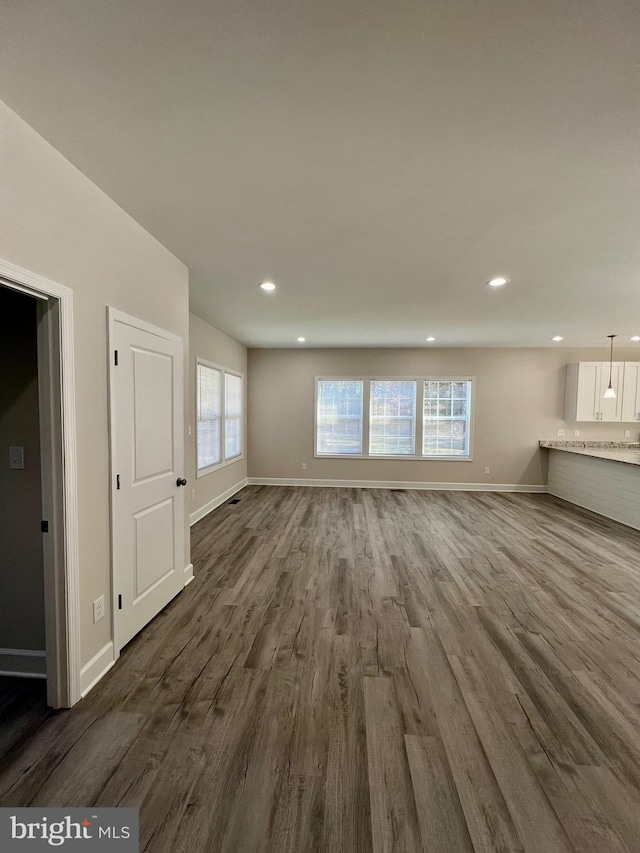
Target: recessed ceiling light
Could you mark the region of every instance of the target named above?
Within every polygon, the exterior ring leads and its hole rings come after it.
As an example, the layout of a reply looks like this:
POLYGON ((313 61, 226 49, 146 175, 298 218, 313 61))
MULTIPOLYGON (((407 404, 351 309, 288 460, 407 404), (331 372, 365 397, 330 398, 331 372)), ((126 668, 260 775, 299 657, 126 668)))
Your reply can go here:
POLYGON ((640 341, 640 335, 635 335, 631 337, 628 339, 631 341, 637 342, 640 341))
POLYGON ((555 342, 559 342, 563 340, 563 337, 558 335, 557 335, 553 337, 552 338, 551 340, 555 342))
POLYGON ((298 337, 296 341, 302 343, 306 341, 306 338, 304 337, 298 337))
POLYGON ((265 281, 258 286, 263 290, 267 292, 272 292, 277 289, 277 285, 269 281, 265 281))
POLYGON ((488 281, 487 284, 488 286, 496 288, 506 285, 509 281, 509 279, 502 277, 495 277, 488 281))
POLYGON ((435 340, 435 338, 431 336, 430 336, 426 338, 427 343, 428 342, 434 342, 435 340))

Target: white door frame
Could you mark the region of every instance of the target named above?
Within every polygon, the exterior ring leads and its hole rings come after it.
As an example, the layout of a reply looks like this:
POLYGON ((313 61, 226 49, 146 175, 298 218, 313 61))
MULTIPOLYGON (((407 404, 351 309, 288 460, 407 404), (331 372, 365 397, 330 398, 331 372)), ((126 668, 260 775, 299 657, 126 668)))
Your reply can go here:
POLYGON ((107 305, 108 346, 109 384, 108 398, 109 402, 109 448, 111 481, 110 496, 110 533, 112 604, 111 610, 112 620, 111 624, 114 648, 114 661, 119 658, 122 646, 122 642, 118 632, 118 627, 116 618, 118 607, 115 579, 114 549, 113 544, 114 514, 113 504, 114 500, 117 474, 114 456, 114 448, 116 431, 114 398, 115 390, 115 366, 113 357, 115 334, 115 323, 118 322, 149 333, 161 338, 183 344, 183 340, 180 336, 135 317, 112 307, 107 305))
POLYGON ((72 707, 81 697, 80 683, 81 669, 79 572, 75 385, 73 318, 73 290, 0 259, 0 275, 3 285, 32 296, 58 300, 52 308, 42 313, 38 331, 38 375, 40 387, 41 420, 49 427, 43 446, 43 503, 48 515, 50 540, 44 551, 46 661, 47 665, 47 701, 53 708, 72 707))

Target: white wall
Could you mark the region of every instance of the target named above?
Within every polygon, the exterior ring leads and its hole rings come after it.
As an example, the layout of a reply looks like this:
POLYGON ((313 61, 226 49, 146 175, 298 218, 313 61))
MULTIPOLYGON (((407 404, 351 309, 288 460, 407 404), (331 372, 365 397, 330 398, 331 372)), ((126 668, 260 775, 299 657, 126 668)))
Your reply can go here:
POLYGON ((190 319, 189 421, 191 428, 191 434, 188 438, 187 460, 189 484, 189 497, 195 489, 195 498, 191 500, 191 516, 193 521, 198 520, 203 514, 212 509, 244 483, 247 476, 247 430, 245 417, 244 451, 242 458, 200 477, 196 477, 196 359, 201 358, 223 367, 239 372, 245 377, 245 411, 246 405, 247 350, 245 346, 212 326, 192 313, 190 319))
POLYGON ((81 584, 81 659, 86 664, 111 638, 110 613, 95 626, 92 620, 92 601, 103 594, 109 608, 110 596, 109 483, 107 393, 106 306, 112 306, 182 336, 185 342, 185 370, 188 371, 188 269, 12 111, 0 102, 0 258, 73 289, 74 293, 77 411, 79 537, 81 584))
MULTIPOLYGON (((564 424, 565 364, 571 361, 607 359, 609 350, 527 349, 424 349, 249 349, 249 477, 268 478, 350 480, 527 485, 545 485, 547 480, 547 455, 538 448, 538 440, 555 438, 558 427, 566 430, 565 439, 572 439, 574 428, 580 429, 580 439, 601 438, 624 440, 624 428, 632 429, 632 438, 638 441, 639 425, 564 424), (314 377, 319 376, 380 376, 465 375, 475 376, 473 461, 398 460, 314 458, 314 377), (490 475, 484 475, 484 467, 490 467, 490 475), (308 466, 305 472, 300 469, 303 462, 308 466)), ((616 360, 640 360, 640 349, 617 348, 616 360)))

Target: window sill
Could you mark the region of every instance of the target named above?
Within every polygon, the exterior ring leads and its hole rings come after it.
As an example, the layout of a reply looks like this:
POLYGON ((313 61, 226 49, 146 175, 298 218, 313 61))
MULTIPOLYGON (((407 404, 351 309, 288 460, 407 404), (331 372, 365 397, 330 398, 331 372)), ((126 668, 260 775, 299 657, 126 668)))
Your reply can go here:
POLYGON ((450 456, 440 455, 436 456, 398 455, 332 454, 315 453, 313 458, 322 459, 345 459, 368 460, 420 461, 430 462, 437 461, 448 461, 473 462, 473 456, 450 456))
POLYGON ((216 464, 196 471, 196 479, 198 479, 220 470, 244 459, 244 452, 238 456, 232 458, 221 463, 216 464))

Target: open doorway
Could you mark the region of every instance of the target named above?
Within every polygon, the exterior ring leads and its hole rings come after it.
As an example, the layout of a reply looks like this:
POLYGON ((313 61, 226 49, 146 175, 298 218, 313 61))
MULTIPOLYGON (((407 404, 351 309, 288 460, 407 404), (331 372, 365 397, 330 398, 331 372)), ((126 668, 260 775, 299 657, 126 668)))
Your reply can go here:
POLYGON ((0 643, 0 751, 5 751, 30 723, 44 713, 46 706, 46 641, 44 595, 43 514, 40 408, 38 384, 38 301, 35 297, 0 286, 0 643))
POLYGON ((30 704, 54 708, 69 707, 80 699, 79 598, 73 349, 72 292, 61 286, 0 260, 0 726, 10 718, 20 731, 19 718, 27 719, 30 704))

